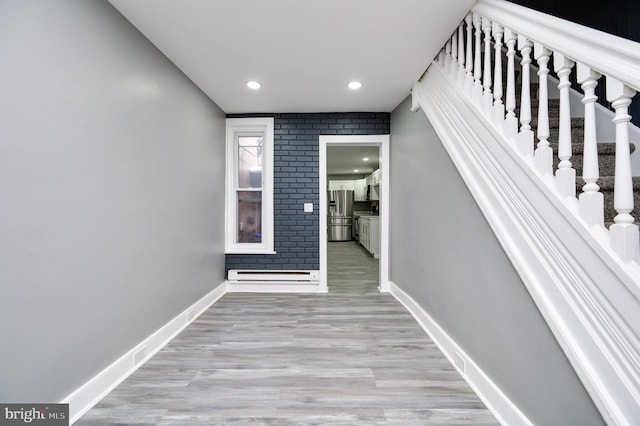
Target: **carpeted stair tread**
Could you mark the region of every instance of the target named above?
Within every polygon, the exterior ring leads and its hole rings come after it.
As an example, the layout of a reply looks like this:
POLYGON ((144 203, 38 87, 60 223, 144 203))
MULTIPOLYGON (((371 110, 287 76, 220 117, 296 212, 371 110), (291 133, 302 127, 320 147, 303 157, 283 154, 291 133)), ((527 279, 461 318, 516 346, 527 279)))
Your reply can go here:
MULTIPOLYGON (((597 183, 600 187, 601 192, 609 191, 613 191, 615 182, 615 176, 600 176, 597 183)), ((633 176, 632 179, 633 191, 640 191, 640 176, 633 176)), ((581 176, 577 176, 576 181, 577 187, 581 188, 586 183, 581 176)))
MULTIPOLYGON (((599 172, 600 177, 597 182, 604 197, 604 211, 605 225, 608 229, 617 213, 614 207, 615 161, 616 142, 605 141, 597 143, 599 172)), ((585 183, 582 177, 584 146, 584 117, 571 117, 572 166, 576 171, 576 195, 580 194, 585 183)), ((559 163, 558 153, 559 119, 560 103, 559 99, 548 99, 549 133, 548 140, 553 151, 553 169, 555 174, 559 163)), ((534 149, 538 142, 537 136, 538 106, 537 92, 532 83, 531 96, 531 118, 530 125, 534 133, 534 149)), ((640 209, 640 176, 633 176, 632 182, 634 197, 634 205, 640 209)), ((520 89, 517 85, 516 102, 516 114, 519 121, 520 115, 520 89)), ((635 143, 631 142, 629 148, 632 154, 636 148, 635 143)), ((635 210, 630 213, 635 217, 635 210)), ((505 102, 505 96, 502 101, 505 102)))
MULTIPOLYGON (((609 155, 615 155, 615 142, 599 142, 597 145, 598 156, 609 155)), ((584 143, 581 141, 572 141, 572 154, 584 154, 584 143)), ((555 152, 557 152, 558 146, 558 142, 550 142, 550 145, 555 152)), ((631 153, 635 152, 635 144, 630 142, 629 147, 631 153)))
MULTIPOLYGON (((614 188, 615 176, 601 176, 597 182, 604 199, 604 216, 605 222, 613 222, 613 219, 617 214, 614 207, 614 188)), ((640 176, 633 176, 632 180, 634 200, 634 205, 636 208, 631 213, 634 217, 636 216, 635 212, 638 206, 640 206, 640 176)), ((585 182, 580 175, 576 179, 576 193, 579 195, 582 191, 585 182)))

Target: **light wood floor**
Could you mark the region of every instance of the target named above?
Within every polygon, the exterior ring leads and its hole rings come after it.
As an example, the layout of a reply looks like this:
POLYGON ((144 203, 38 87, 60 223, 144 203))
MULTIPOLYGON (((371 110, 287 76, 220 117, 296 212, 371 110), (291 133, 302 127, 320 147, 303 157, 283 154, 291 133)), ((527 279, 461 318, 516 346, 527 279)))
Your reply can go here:
POLYGON ((498 425, 495 419, 410 315, 391 295, 378 293, 378 263, 352 242, 329 243, 329 293, 318 295, 227 293, 169 344, 79 420, 76 425, 144 424, 149 425, 378 425, 498 425))

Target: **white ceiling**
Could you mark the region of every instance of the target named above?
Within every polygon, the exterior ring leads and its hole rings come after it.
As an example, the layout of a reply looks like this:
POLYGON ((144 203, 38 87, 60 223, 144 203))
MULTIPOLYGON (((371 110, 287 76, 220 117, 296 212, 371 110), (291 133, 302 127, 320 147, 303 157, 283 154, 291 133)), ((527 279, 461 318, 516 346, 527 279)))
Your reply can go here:
POLYGON ((327 174, 332 175, 367 175, 379 168, 379 146, 364 146, 327 146, 327 174), (363 158, 369 158, 364 162, 363 158))
POLYGON ((474 0, 299 0, 108 0, 114 6, 216 103, 227 113, 276 112, 302 112, 391 111, 408 95, 413 84, 426 69, 431 60, 473 4, 474 0), (364 85, 358 92, 345 88, 349 80, 360 80, 364 85), (249 90, 244 83, 250 80, 260 81, 264 86, 258 91, 249 90))

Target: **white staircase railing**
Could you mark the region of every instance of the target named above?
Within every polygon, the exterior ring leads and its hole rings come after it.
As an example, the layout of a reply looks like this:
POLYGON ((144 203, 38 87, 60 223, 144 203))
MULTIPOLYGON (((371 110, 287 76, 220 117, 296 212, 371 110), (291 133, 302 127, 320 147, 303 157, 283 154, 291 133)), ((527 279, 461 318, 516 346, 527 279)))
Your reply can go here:
MULTIPOLYGON (((572 225, 593 236, 602 249, 596 250, 604 265, 617 271, 616 283, 599 282, 594 271, 588 279, 580 276, 588 273, 569 265, 573 260, 558 260, 573 278, 559 277, 555 289, 532 286, 535 300, 541 305, 556 290, 565 297, 570 314, 555 312, 560 308, 548 306, 541 308, 581 378, 607 422, 611 424, 640 424, 640 323, 637 311, 640 306, 640 246, 639 229, 633 216, 634 200, 629 131, 630 123, 629 106, 636 91, 640 90, 640 44, 598 31, 500 0, 479 0, 448 40, 423 79, 437 81, 444 75, 467 102, 517 154, 523 168, 528 169, 546 186, 553 203, 562 203, 572 225), (605 218, 605 202, 600 187, 596 109, 596 86, 606 84, 606 96, 611 106, 611 126, 615 136, 614 220, 607 229, 605 218), (584 141, 572 140, 572 96, 579 92, 571 88, 571 77, 580 85, 582 110, 576 114, 583 118, 584 141), (582 169, 583 186, 576 192, 576 166, 572 161, 572 151, 576 142, 584 143, 582 169), (550 116, 550 95, 557 94, 559 105, 557 116, 550 116), (553 140, 549 127, 552 122, 558 124, 557 140, 553 140), (558 83, 550 87, 551 69, 557 75, 558 83), (554 154, 550 139, 559 146, 554 154), (555 153, 558 159, 557 170, 553 168, 555 153), (534 108, 538 111, 535 120, 531 117, 534 108)), ((438 114, 446 114, 443 101, 437 101, 439 89, 421 81, 414 88, 415 104, 438 114)), ((450 150, 480 161, 487 157, 486 149, 473 141, 465 152, 453 146, 450 150)), ((482 166, 477 173, 500 183, 501 176, 489 166, 482 166)), ((461 168, 470 169, 467 160, 460 160, 461 168)), ((467 129, 461 129, 456 136, 471 134, 467 129)), ((542 254, 543 262, 548 261, 548 254, 542 254)), ((505 184, 505 194, 512 189, 505 184)), ((445 139, 449 132, 442 127, 445 139)))
MULTIPOLYGON (((483 0, 477 4, 451 37, 452 47, 449 71, 461 85, 468 85, 465 76, 475 76, 475 87, 483 86, 485 100, 491 94, 493 98, 483 104, 483 109, 499 127, 506 138, 512 138, 525 155, 532 150, 532 135, 530 131, 531 110, 529 81, 531 44, 538 69, 537 142, 534 152, 534 164, 540 174, 553 174, 560 193, 568 197, 576 197, 576 174, 571 162, 572 150, 569 89, 571 85, 569 78, 576 63, 579 70, 578 78, 580 83, 585 84, 584 103, 585 132, 589 135, 583 163, 589 179, 582 190, 588 195, 579 197, 580 209, 584 219, 592 226, 604 226, 603 206, 598 201, 601 197, 597 183, 598 158, 594 138, 597 131, 593 106, 596 86, 601 75, 606 79, 607 99, 615 110, 616 145, 615 202, 616 217, 609 230, 611 248, 626 262, 640 260, 640 246, 639 229, 632 214, 634 201, 629 145, 629 121, 628 108, 636 91, 640 89, 640 47, 637 43, 577 25, 567 26, 567 22, 499 0, 483 0), (560 162, 557 170, 553 173, 553 153, 549 141, 548 77, 551 61, 559 79, 560 102, 558 152, 560 162), (521 60, 519 64, 521 73, 520 130, 516 113, 516 49, 521 60), (481 42, 480 21, 484 34, 484 52, 479 47, 481 42), (480 70, 481 53, 484 53, 484 73, 480 70), (503 49, 506 45, 506 71, 503 66, 503 49), (475 40, 472 39, 472 30, 475 26, 475 40), (506 74, 506 96, 503 79, 506 74), (493 56, 489 47, 493 43, 493 56), (464 42, 465 26, 467 38, 464 42)), ((478 102, 478 90, 468 96, 478 102)))

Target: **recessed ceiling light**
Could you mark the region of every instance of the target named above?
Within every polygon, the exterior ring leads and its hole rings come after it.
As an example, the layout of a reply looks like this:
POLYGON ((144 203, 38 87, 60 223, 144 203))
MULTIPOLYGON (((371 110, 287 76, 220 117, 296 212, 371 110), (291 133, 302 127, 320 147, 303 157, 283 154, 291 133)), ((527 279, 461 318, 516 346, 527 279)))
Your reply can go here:
POLYGON ((255 81, 248 81, 246 84, 248 88, 256 90, 261 88, 261 84, 259 82, 255 81))
POLYGON ((368 157, 364 157, 363 160, 363 161, 367 162, 365 161, 369 161, 369 158, 368 157))
POLYGON ((359 170, 358 169, 354 169, 354 172, 359 172, 359 170))
POLYGON ((362 83, 358 81, 352 81, 347 84, 347 87, 353 90, 356 90, 362 87, 362 83))

